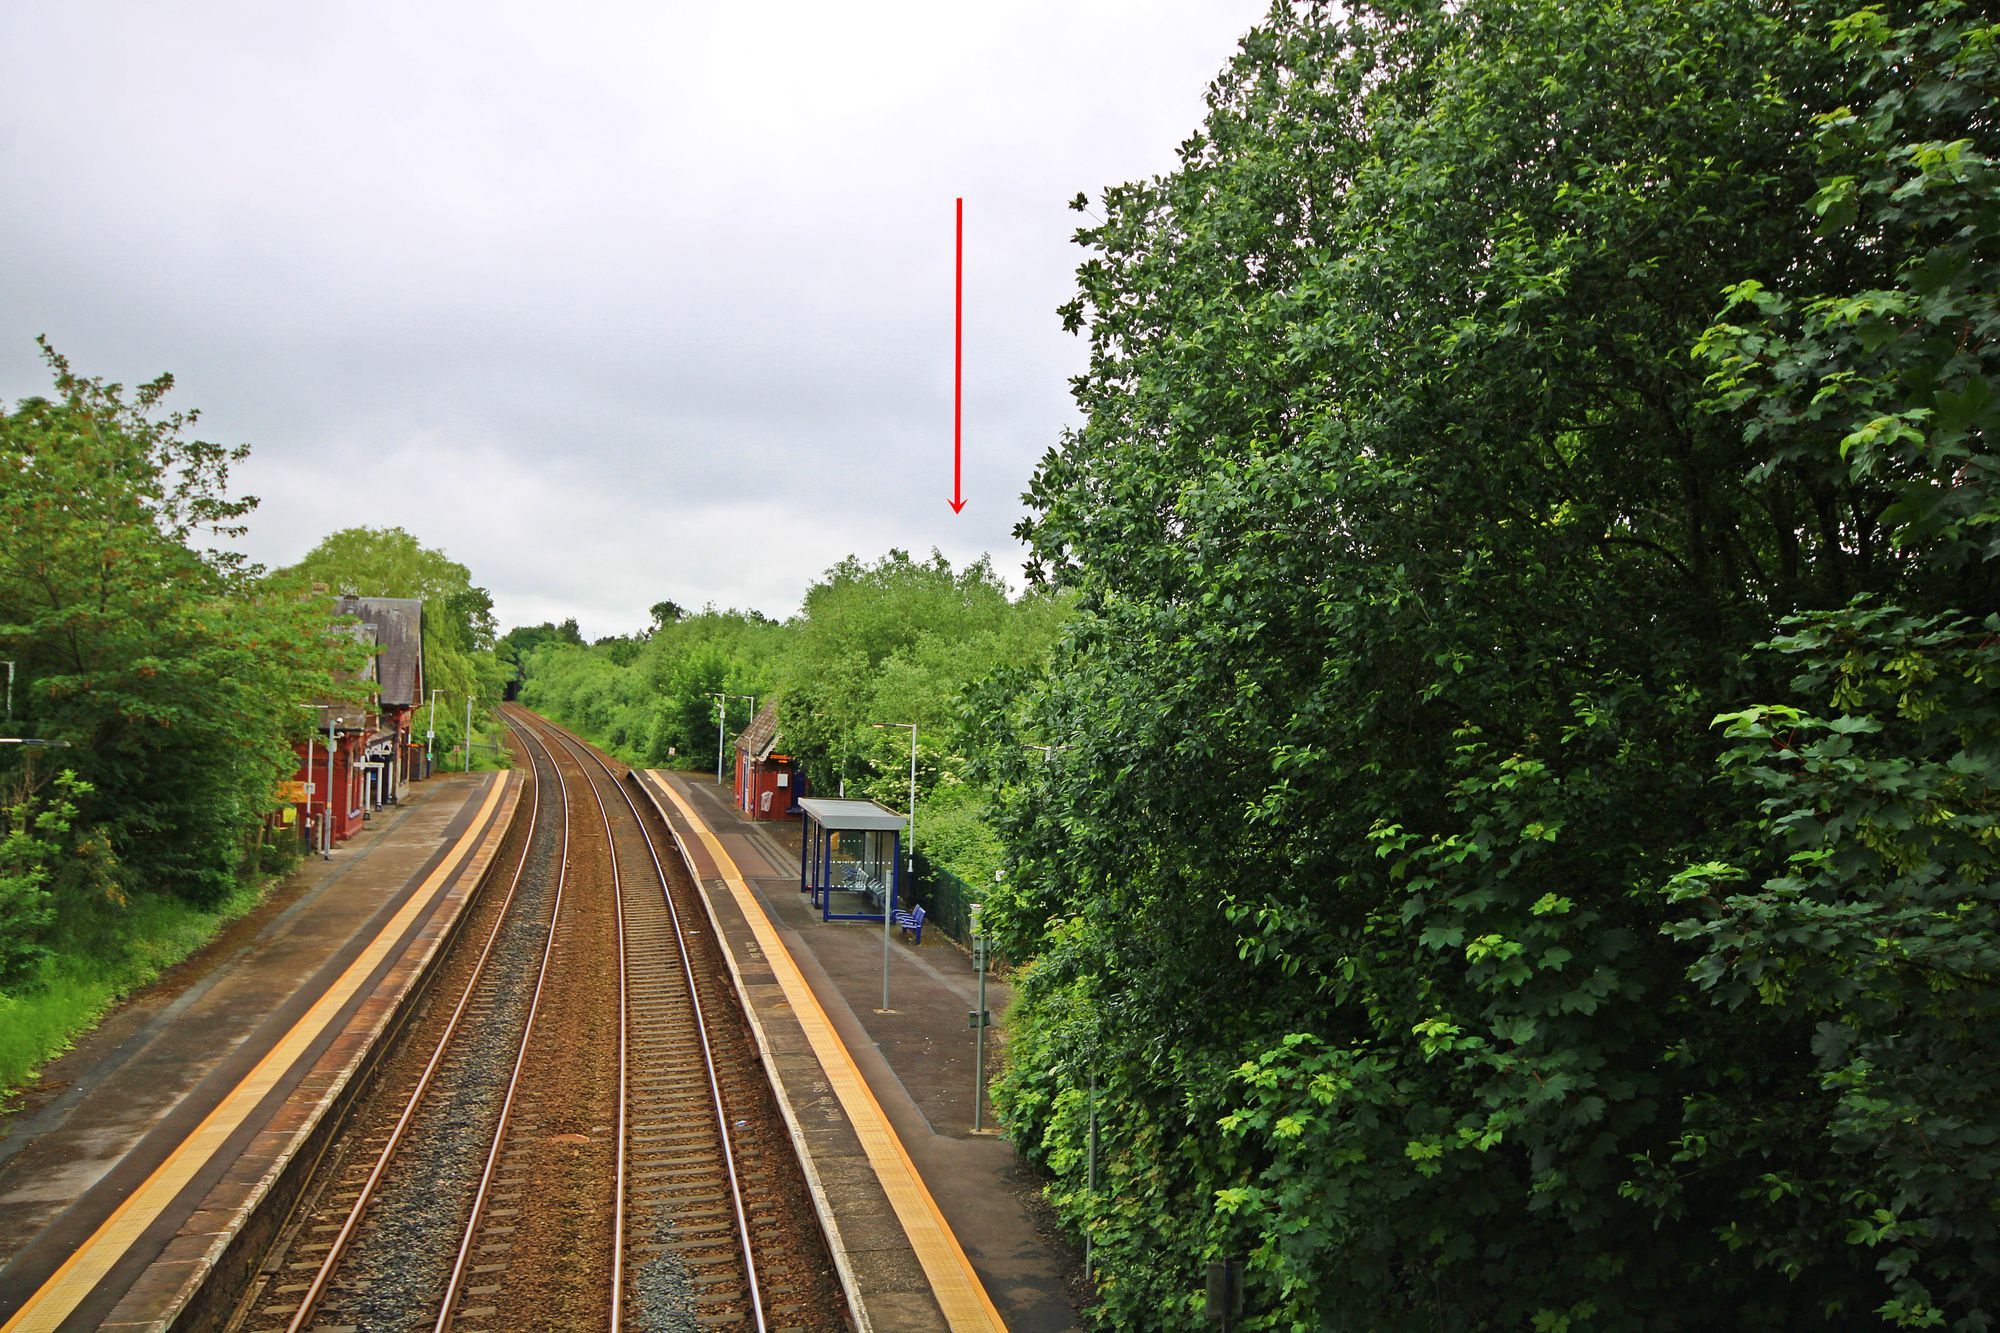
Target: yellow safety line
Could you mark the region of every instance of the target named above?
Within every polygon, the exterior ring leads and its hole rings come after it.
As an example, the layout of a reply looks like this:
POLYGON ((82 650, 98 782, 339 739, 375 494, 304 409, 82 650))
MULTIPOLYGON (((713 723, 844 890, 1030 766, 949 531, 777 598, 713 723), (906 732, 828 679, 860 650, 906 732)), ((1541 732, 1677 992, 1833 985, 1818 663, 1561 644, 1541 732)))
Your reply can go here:
POLYGON ((647 777, 677 805, 704 842, 756 938, 845 1111, 953 1329, 1005 1329, 1004 1322, 893 1128, 809 985, 734 862, 702 818, 672 785, 648 773, 647 777))
POLYGON ((455 874, 469 856, 508 783, 509 773, 502 771, 466 836, 332 986, 149 1176, 0 1329, 0 1333, 54 1330, 68 1317, 187 1184, 220 1149, 302 1053, 330 1023, 426 905, 433 890, 455 874))

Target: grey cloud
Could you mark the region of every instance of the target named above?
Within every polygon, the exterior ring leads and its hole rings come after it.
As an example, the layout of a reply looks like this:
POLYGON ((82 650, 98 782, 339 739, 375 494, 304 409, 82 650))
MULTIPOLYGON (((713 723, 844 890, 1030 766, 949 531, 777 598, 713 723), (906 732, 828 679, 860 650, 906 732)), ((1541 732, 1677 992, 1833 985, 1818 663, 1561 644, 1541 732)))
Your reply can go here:
POLYGON ((0 167, 15 199, 0 215, 0 399, 46 389, 30 339, 44 331, 85 371, 131 382, 171 369, 209 437, 255 446, 238 480, 265 500, 245 549, 268 564, 289 561, 336 526, 398 523, 462 561, 494 592, 503 624, 575 614, 592 635, 634 629, 659 597, 791 612, 814 575, 845 554, 939 547, 959 561, 989 550, 1004 571, 1019 571, 1011 530, 1033 463, 1073 417, 1065 386, 1083 358, 1052 312, 1071 292, 1070 195, 1172 166, 1174 148, 1201 118, 1201 91, 1262 7, 1258 3, 1031 3, 1008 6, 593 7, 557 18, 541 5, 13 7, 0 21, 0 46, 23 53, 0 88, 0 167), (952 198, 967 198, 967 510, 950 512, 952 198))

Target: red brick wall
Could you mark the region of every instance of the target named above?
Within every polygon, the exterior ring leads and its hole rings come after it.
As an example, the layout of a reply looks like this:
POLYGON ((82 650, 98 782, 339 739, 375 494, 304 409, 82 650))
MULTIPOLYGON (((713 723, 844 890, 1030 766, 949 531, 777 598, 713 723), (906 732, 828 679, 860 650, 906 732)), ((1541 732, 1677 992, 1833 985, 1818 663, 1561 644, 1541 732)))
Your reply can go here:
POLYGON ((736 799, 739 808, 754 819, 779 820, 787 818, 792 796, 790 787, 779 787, 779 778, 786 773, 786 767, 747 759, 739 754, 736 799), (768 812, 762 809, 762 798, 768 794, 770 799, 768 812))

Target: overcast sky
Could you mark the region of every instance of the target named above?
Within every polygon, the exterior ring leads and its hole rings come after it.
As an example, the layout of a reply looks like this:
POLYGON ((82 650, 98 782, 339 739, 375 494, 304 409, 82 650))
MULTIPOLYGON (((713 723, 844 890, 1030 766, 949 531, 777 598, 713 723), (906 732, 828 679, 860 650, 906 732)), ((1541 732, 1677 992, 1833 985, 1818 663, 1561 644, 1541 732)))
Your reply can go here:
POLYGON ((1263 0, 687 5, 133 3, 1 6, 0 401, 48 390, 32 339, 45 332, 82 372, 131 383, 171 370, 177 405, 202 409, 201 437, 254 447, 235 481, 262 500, 245 547, 264 564, 290 563, 336 527, 400 525, 465 564, 493 594, 502 627, 574 615, 591 636, 637 629, 659 598, 792 613, 811 579, 844 555, 939 548, 958 563, 986 551, 1017 586, 1021 552, 1010 535, 1033 464, 1075 417, 1066 386, 1084 358, 1053 312, 1073 292, 1072 195, 1166 170, 1202 117, 1202 91, 1264 8, 1263 0), (965 512, 950 511, 953 209, 966 198, 965 512))

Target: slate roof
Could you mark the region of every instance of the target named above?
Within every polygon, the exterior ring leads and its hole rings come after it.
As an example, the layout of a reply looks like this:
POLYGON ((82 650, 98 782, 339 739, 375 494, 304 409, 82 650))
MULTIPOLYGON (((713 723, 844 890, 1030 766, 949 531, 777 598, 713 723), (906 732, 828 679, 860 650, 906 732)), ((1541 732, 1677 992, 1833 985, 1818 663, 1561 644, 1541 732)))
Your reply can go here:
POLYGON ((372 626, 381 651, 376 660, 375 675, 380 685, 380 701, 383 707, 412 707, 423 699, 422 666, 422 599, 363 597, 344 595, 337 600, 337 614, 354 616, 372 626))
MULTIPOLYGON (((315 730, 324 732, 331 720, 337 730, 362 730, 370 726, 371 707, 366 703, 355 701, 334 701, 323 698, 313 701, 317 711, 315 730)), ((378 657, 372 655, 355 670, 337 669, 334 673, 335 679, 342 682, 356 681, 373 682, 377 680, 378 657)), ((378 642, 374 626, 366 622, 339 627, 341 631, 371 648, 378 642)))
POLYGON ((775 699, 764 705, 743 732, 736 738, 736 750, 760 761, 768 758, 781 738, 778 728, 778 705, 775 699))

